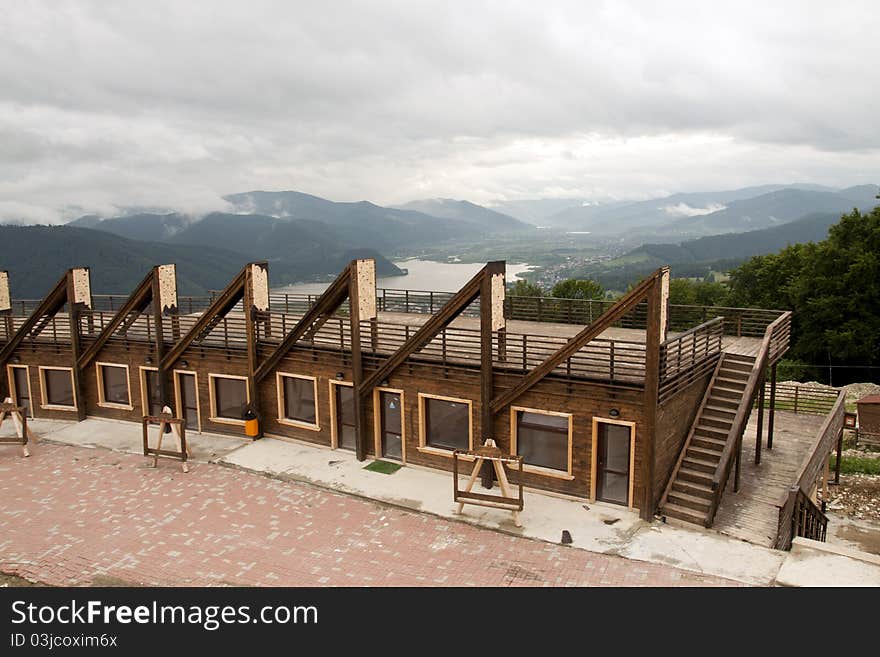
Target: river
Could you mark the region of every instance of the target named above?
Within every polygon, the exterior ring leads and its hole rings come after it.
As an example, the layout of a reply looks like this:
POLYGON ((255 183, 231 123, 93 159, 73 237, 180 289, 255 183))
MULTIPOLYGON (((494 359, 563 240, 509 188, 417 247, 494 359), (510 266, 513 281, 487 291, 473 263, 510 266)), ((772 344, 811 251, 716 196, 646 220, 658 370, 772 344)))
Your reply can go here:
MULTIPOLYGON (((422 260, 417 258, 412 258, 393 262, 397 267, 408 269, 408 274, 404 276, 383 277, 377 280, 377 288, 456 292, 483 267, 481 263, 447 263, 422 260)), ((272 292, 285 293, 317 294, 323 292, 330 283, 330 281, 319 283, 303 283, 274 288, 272 292)), ((518 280, 518 274, 530 271, 531 265, 525 264, 507 264, 506 277, 508 282, 518 280)))

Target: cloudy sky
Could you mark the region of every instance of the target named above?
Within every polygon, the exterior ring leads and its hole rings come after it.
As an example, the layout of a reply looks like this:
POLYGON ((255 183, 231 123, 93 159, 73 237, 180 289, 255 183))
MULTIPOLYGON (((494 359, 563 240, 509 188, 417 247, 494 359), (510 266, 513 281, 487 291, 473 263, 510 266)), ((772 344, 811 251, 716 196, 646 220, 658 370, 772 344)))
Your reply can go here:
POLYGON ((811 182, 840 186, 880 182, 880 21, 875 2, 658 2, 363 1, 114 2, 7 0, 0 15, 0 218, 39 222, 64 220, 85 212, 112 213, 125 206, 157 206, 199 212, 222 207, 221 195, 254 189, 296 189, 338 200, 367 199, 386 204, 428 197, 466 198, 476 202, 542 197, 641 198, 664 193, 730 188, 756 183, 811 182))

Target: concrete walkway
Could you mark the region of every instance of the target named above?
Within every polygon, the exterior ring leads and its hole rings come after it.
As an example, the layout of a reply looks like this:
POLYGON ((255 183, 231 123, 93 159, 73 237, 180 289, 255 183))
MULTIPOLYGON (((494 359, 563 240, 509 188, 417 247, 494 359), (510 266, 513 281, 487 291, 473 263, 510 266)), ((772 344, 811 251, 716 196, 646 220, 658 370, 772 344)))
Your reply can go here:
MULTIPOLYGON (((467 505, 462 515, 456 515, 450 474, 409 466, 388 475, 370 471, 350 453, 281 439, 267 438, 254 442, 234 437, 209 434, 189 434, 194 462, 208 462, 285 481, 301 482, 405 509, 558 545, 564 529, 570 531, 575 549, 673 567, 691 572, 754 585, 772 585, 789 554, 747 543, 710 530, 644 522, 633 512, 614 505, 586 502, 526 491, 521 527, 515 527, 510 512, 467 505)), ((44 441, 141 455, 141 426, 132 423, 91 418, 81 423, 35 420, 32 424, 34 430, 44 441)), ((165 467, 175 467, 169 460, 165 467)))

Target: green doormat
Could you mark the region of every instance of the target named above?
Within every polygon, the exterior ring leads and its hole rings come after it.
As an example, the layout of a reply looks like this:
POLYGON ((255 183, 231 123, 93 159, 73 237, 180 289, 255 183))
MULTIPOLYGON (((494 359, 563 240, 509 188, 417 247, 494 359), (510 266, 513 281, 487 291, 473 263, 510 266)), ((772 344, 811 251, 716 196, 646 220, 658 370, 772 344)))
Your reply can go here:
POLYGON ((401 468, 401 464, 378 460, 376 460, 364 467, 364 469, 374 472, 385 474, 392 474, 401 468))

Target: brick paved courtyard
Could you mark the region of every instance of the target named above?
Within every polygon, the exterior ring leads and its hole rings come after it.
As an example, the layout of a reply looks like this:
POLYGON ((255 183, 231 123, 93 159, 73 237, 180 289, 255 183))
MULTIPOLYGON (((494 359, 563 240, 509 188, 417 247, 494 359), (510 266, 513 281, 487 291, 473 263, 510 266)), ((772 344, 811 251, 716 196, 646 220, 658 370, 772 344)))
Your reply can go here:
POLYGON ((0 447, 0 571, 53 585, 105 585, 408 586, 671 586, 736 585, 730 581, 661 565, 625 559, 508 535, 429 515, 407 511, 298 483, 284 482, 208 463, 193 463, 187 476, 172 461, 161 461, 158 471, 147 466, 147 458, 108 451, 42 443, 34 446, 32 458, 21 459, 16 448, 0 447))

